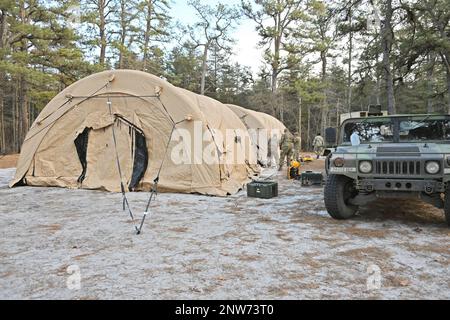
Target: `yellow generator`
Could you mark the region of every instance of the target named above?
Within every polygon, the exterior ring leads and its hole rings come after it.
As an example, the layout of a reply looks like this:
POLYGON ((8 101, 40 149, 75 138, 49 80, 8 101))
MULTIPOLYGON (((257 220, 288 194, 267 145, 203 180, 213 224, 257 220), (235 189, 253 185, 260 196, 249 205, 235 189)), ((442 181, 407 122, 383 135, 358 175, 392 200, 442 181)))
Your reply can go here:
POLYGON ((289 168, 288 166, 287 175, 288 179, 296 179, 300 174, 299 169, 301 165, 300 162, 293 160, 295 161, 291 161, 289 168))
POLYGON ((302 157, 302 161, 305 162, 310 162, 314 161, 313 157, 310 155, 306 155, 302 157))

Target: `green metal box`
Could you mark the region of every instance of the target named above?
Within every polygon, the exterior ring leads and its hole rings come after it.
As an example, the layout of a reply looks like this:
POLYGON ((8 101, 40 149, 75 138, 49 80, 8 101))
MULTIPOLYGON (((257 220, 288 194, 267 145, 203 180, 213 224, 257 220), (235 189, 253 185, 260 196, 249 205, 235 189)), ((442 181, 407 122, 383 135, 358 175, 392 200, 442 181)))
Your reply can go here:
POLYGON ((278 183, 274 181, 253 181, 248 184, 247 185, 247 196, 250 197, 254 197, 268 199, 279 196, 278 195, 278 183))
POLYGON ((301 183, 304 186, 318 185, 322 186, 323 184, 323 174, 319 172, 306 171, 306 172, 301 173, 300 177, 301 183))

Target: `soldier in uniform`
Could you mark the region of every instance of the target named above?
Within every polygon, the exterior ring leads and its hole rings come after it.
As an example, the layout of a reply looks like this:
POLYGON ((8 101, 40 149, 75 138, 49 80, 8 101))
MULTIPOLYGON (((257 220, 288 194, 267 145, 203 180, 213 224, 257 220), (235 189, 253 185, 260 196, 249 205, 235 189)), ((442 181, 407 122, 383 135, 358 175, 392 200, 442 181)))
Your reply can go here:
POLYGON ((320 156, 322 153, 323 155, 324 141, 320 133, 318 133, 314 139, 313 142, 314 151, 317 157, 318 160, 320 156))
POLYGON ((299 161, 300 157, 301 145, 301 137, 299 133, 297 132, 295 132, 293 140, 294 155, 294 159, 295 161, 299 161))
POLYGON ((279 170, 280 172, 282 168, 284 163, 284 159, 286 158, 287 165, 289 168, 290 164, 290 161, 292 156, 293 150, 293 137, 292 135, 286 127, 280 141, 281 153, 279 165, 279 170))

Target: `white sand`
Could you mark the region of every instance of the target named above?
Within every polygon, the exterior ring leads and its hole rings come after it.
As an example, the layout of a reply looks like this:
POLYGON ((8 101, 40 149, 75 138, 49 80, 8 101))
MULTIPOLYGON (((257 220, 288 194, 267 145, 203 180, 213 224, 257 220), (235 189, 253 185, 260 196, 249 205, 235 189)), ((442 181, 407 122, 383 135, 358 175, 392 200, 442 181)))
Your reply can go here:
MULTIPOLYGON (((140 236, 135 235, 127 214, 121 211, 121 195, 96 191, 22 187, 10 189, 6 186, 14 173, 14 169, 1 169, 0 174, 0 299, 7 299, 176 299, 273 299, 334 298, 341 299, 364 298, 426 298, 450 299, 450 233, 439 210, 409 202, 380 203, 362 209, 361 215, 350 221, 334 221, 324 210, 322 188, 302 188, 298 182, 288 181, 279 175, 280 197, 269 200, 247 198, 245 192, 224 199, 194 195, 159 194, 140 236), (367 290, 368 267, 375 263, 381 270, 381 289, 367 290), (80 269, 81 290, 67 289, 67 268, 74 264, 80 269)), ((140 216, 148 196, 144 193, 129 194, 132 205, 140 216)))

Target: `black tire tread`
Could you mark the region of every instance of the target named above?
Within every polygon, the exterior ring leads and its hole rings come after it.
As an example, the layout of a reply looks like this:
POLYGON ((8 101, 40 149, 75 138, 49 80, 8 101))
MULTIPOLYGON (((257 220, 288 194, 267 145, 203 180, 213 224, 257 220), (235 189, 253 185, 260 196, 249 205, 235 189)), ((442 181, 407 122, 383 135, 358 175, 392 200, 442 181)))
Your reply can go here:
POLYGON ((357 207, 353 208, 347 207, 346 210, 353 210, 353 214, 349 215, 345 215, 342 211, 344 210, 339 204, 339 195, 340 197, 339 187, 344 184, 348 182, 349 178, 345 176, 340 175, 330 174, 328 177, 325 187, 324 192, 325 207, 332 218, 339 220, 349 219, 357 210, 357 207))

